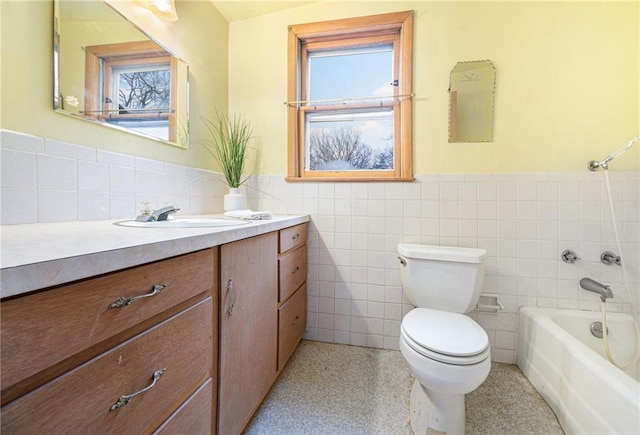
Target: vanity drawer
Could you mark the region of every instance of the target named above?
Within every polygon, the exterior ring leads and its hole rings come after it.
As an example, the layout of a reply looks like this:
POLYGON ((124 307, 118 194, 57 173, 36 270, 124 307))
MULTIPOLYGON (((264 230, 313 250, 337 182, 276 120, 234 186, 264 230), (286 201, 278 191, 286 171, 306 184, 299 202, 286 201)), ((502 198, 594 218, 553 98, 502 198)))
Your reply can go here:
POLYGON ((279 252, 282 253, 300 246, 306 243, 307 235, 307 224, 306 223, 284 229, 280 231, 279 246, 279 252))
POLYGON ((278 372, 284 366, 294 351, 297 345, 305 333, 306 327, 306 315, 307 311, 306 300, 306 284, 303 284, 294 294, 290 299, 279 308, 278 313, 279 344, 278 347, 278 372))
POLYGON ((18 298, 5 301, 0 305, 2 320, 0 327, 2 360, 2 405, 10 401, 92 357, 160 320, 154 317, 198 295, 210 295, 217 279, 214 265, 217 261, 217 250, 210 249, 137 267, 18 298), (141 296, 150 293, 157 284, 167 286, 158 294, 132 301, 130 305, 117 308, 109 308, 121 297, 141 296), (69 358, 85 350, 83 355, 69 358), (112 338, 121 333, 117 341, 112 338), (100 343, 95 349, 87 349, 100 343), (135 326, 131 331, 123 332, 135 326))
POLYGON ((299 288, 302 283, 306 281, 307 275, 307 247, 304 245, 279 259, 279 302, 284 301, 299 288))
POLYGON ((212 359, 212 329, 213 301, 210 297, 50 382, 2 408, 2 432, 16 434, 55 433, 125 433, 138 434, 155 429, 164 421, 206 380, 211 377, 212 359), (166 369, 153 387, 131 399, 129 404, 111 410, 122 395, 130 395, 151 385, 154 372, 166 369))
POLYGON ((213 393, 212 380, 208 379, 177 411, 154 432, 154 435, 158 434, 169 435, 175 434, 204 435, 204 434, 211 435, 212 431, 212 401, 213 393))

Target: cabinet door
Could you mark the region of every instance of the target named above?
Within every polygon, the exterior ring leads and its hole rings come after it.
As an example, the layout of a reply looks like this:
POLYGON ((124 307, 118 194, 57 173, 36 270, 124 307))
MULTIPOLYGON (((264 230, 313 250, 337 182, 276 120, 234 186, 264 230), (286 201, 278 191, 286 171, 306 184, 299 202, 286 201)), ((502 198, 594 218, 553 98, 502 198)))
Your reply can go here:
POLYGON ((218 433, 228 435, 239 434, 247 423, 269 390, 276 376, 277 354, 277 303, 278 283, 277 274, 278 262, 277 255, 278 243, 276 232, 232 243, 221 246, 220 259, 221 298, 220 303, 220 329, 219 416, 218 433))

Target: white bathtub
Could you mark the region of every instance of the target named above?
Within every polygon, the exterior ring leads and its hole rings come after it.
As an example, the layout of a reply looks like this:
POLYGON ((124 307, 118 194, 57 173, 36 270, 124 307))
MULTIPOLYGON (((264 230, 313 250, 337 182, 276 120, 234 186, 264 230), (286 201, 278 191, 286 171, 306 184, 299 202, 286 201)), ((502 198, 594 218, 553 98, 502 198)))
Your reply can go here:
MULTIPOLYGON (((624 372, 609 362, 604 355, 602 340, 591 335, 590 326, 592 322, 602 320, 602 313, 570 310, 524 307, 520 309, 517 362, 519 367, 555 412, 564 431, 569 434, 640 434, 640 368, 636 367, 624 372)), ((609 313, 607 317, 610 347, 615 360, 622 363, 628 362, 635 347, 635 337, 631 316, 609 313)))

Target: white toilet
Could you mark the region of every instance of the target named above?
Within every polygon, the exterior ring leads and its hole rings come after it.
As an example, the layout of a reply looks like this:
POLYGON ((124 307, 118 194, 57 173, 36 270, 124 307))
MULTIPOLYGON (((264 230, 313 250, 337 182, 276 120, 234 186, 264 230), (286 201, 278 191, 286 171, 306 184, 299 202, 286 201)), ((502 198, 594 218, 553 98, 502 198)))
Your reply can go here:
POLYGON ((484 382, 491 368, 490 348, 487 334, 476 322, 465 314, 474 308, 479 298, 484 278, 484 267, 483 258, 486 254, 485 249, 476 249, 409 244, 398 244, 401 280, 405 296, 416 307, 403 318, 401 326, 400 349, 416 379, 411 392, 411 426, 415 434, 465 434, 465 412, 464 395, 474 390, 484 382))

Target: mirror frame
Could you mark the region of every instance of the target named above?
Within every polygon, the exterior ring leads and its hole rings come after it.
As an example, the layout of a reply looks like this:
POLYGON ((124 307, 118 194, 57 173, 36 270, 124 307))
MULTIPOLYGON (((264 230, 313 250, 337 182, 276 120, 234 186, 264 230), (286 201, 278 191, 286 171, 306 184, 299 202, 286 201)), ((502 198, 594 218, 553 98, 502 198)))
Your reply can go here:
POLYGON ((480 60, 476 61, 465 61, 457 62, 450 74, 449 95, 449 126, 448 143, 492 142, 494 131, 495 91, 496 85, 496 69, 490 60, 480 60), (461 135, 461 126, 465 134, 461 135))
MULTIPOLYGON (((160 138, 101 120, 102 116, 65 109, 65 98, 61 93, 60 26, 61 28, 60 5, 63 0, 53 0, 53 7, 53 110, 57 113, 117 130, 165 144, 187 149, 189 148, 189 67, 187 63, 173 53, 121 13, 106 2, 100 0, 93 2, 98 6, 106 8, 129 25, 147 39, 143 44, 147 47, 154 47, 155 51, 169 58, 168 62, 172 73, 171 78, 170 112, 176 116, 167 115, 166 109, 164 115, 158 114, 159 117, 163 117, 168 119, 169 138, 172 134, 176 139, 175 141, 160 138)), ((90 47, 81 47, 85 51, 84 80, 84 95, 77 98, 72 95, 66 97, 75 105, 81 103, 77 100, 82 97, 83 103, 91 105, 90 109, 84 109, 94 112, 107 112, 110 110, 95 110, 95 103, 98 99, 99 95, 89 95, 87 88, 95 85, 89 85, 87 75, 91 69, 95 72, 101 61, 90 55, 90 47)), ((110 43, 103 43, 96 47, 109 47, 110 43)), ((136 44, 139 40, 131 43, 136 44)))

